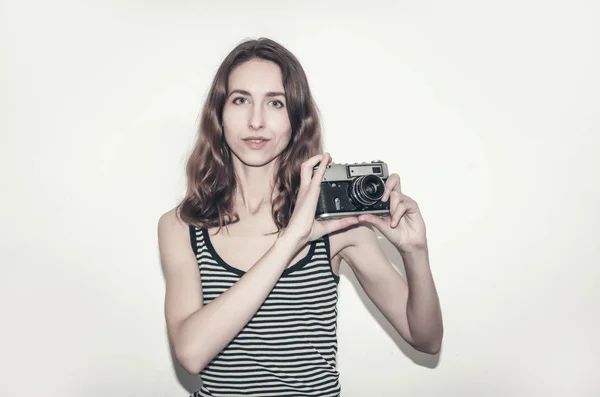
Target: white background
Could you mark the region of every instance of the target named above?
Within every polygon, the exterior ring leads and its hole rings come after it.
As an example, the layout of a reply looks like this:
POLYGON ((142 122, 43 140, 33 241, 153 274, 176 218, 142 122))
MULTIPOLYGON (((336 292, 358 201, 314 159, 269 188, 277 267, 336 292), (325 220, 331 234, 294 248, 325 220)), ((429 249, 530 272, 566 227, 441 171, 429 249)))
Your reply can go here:
MULTIPOLYGON (((600 159, 600 4, 595 1, 360 1, 318 2, 84 1, 0 1, 0 171, 1 175, 0 388, 1 396, 185 396, 197 389, 198 381, 172 362, 163 316, 164 282, 159 263, 156 230, 159 216, 177 204, 185 189, 184 165, 194 141, 199 112, 214 73, 225 55, 244 38, 271 37, 295 53, 305 68, 323 118, 326 149, 337 163, 382 159, 402 178, 404 191, 419 202, 428 228, 432 268, 442 303, 446 334, 439 358, 417 354, 403 343, 369 302, 345 265, 340 285, 339 358, 343 396, 599 396, 600 336, 600 159)), ((392 263, 401 264, 383 240, 392 263)))

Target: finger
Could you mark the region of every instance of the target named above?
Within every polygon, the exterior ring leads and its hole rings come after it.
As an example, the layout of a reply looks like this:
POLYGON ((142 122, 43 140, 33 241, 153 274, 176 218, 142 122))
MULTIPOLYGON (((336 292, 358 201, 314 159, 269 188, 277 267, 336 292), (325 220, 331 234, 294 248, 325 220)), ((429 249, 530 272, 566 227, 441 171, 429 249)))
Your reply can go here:
POLYGON ((320 189, 320 185, 322 181, 328 165, 331 160, 329 153, 325 153, 322 158, 319 165, 312 178, 311 183, 311 188, 315 190, 320 189))
POLYGON ((407 206, 405 202, 400 202, 396 207, 395 211, 394 211, 392 216, 390 225, 392 228, 396 228, 399 223, 400 219, 404 216, 407 210, 407 206))
POLYGON ((321 222, 325 229, 325 234, 330 234, 342 229, 355 225, 359 223, 358 217, 346 217, 338 219, 328 220, 321 222))
POLYGON ((389 198, 392 191, 396 191, 400 192, 401 190, 401 183, 399 175, 395 173, 394 173, 390 175, 385 184, 385 188, 384 193, 382 197, 382 201, 385 202, 389 198))
POLYGON ((384 233, 389 227, 389 222, 387 219, 383 219, 377 216, 370 214, 364 214, 358 216, 359 222, 366 222, 371 224, 377 228, 380 232, 384 233))
POLYGON ((392 191, 390 195, 390 215, 394 214, 399 203, 402 201, 400 193, 396 191, 392 191))
POLYGON ((310 183, 313 177, 313 170, 316 165, 322 160, 324 156, 323 154, 319 154, 312 157, 302 163, 301 170, 301 187, 307 187, 310 183))

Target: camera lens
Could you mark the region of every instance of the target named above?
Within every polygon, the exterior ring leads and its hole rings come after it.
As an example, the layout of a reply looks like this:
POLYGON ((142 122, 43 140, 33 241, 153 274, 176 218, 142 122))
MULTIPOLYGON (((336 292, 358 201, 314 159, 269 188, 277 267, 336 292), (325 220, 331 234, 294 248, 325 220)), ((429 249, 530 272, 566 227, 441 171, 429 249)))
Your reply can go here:
POLYGON ((385 185, 382 179, 376 175, 371 174, 369 175, 365 175, 357 178, 352 182, 350 190, 350 197, 358 206, 371 206, 381 199, 384 193, 385 185))

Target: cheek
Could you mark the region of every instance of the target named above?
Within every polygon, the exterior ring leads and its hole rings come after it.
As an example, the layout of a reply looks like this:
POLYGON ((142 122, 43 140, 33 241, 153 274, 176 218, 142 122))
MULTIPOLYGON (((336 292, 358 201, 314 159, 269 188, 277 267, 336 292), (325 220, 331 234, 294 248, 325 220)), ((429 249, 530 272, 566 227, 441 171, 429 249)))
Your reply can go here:
POLYGON ((288 129, 285 134, 284 133, 283 140, 284 140, 286 144, 291 140, 291 130, 289 127, 288 129))
POLYGON ((228 106, 226 105, 223 110, 223 123, 228 126, 233 127, 240 124, 244 119, 243 108, 239 107, 228 106))
POLYGON ((291 131, 288 124, 287 128, 284 128, 277 133, 277 142, 276 147, 280 150, 284 149, 289 143, 291 139, 291 131))
POLYGON ((273 128, 282 139, 289 140, 291 136, 291 126, 288 116, 287 118, 287 113, 281 113, 283 114, 278 114, 271 120, 273 128))

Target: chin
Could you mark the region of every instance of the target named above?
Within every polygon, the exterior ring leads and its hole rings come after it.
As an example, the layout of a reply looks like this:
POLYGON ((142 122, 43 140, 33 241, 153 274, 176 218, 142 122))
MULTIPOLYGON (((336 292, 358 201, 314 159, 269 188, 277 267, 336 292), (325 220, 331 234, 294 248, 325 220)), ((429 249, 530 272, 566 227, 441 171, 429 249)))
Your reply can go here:
POLYGON ((238 153, 233 152, 234 156, 243 164, 247 166, 254 167, 261 167, 266 165, 270 163, 277 158, 280 154, 270 153, 253 152, 251 153, 238 153))

